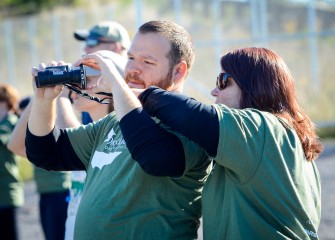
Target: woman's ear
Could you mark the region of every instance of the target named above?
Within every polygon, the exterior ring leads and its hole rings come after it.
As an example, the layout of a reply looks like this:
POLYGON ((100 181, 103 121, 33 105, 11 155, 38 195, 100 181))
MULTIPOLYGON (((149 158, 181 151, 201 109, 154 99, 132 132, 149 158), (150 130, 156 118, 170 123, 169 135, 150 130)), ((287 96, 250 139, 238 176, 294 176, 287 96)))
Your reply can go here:
POLYGON ((172 79, 175 85, 176 84, 177 84, 184 81, 186 78, 188 73, 187 68, 187 63, 185 61, 181 61, 181 62, 174 66, 173 70, 172 79))

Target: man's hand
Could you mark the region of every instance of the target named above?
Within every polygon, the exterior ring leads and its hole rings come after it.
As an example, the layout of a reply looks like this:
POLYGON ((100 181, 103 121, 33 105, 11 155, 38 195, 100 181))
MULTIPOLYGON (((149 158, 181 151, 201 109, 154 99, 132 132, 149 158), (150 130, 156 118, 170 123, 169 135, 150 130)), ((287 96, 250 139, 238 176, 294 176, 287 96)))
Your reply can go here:
POLYGON ((101 71, 101 77, 95 82, 88 83, 85 92, 89 94, 93 94, 99 92, 112 92, 113 82, 118 81, 125 82, 123 78, 120 74, 115 65, 112 59, 103 56, 103 51, 98 51, 92 54, 89 54, 78 60, 74 65, 78 67, 80 63, 90 67, 101 71))
POLYGON ((43 71, 44 71, 47 66, 56 66, 65 65, 65 63, 64 62, 60 62, 56 63, 54 60, 47 65, 45 63, 41 63, 36 67, 32 68, 31 72, 33 77, 32 79, 32 83, 35 94, 35 98, 40 100, 40 101, 44 99, 47 100, 53 100, 62 92, 63 86, 62 84, 51 87, 47 87, 39 88, 36 87, 36 82, 35 78, 38 76, 38 72, 43 71))
MULTIPOLYGON (((31 133, 37 136, 44 136, 50 133, 55 126, 56 116, 56 100, 57 96, 59 96, 63 89, 63 85, 57 85, 52 87, 36 88, 35 78, 38 74, 39 71, 44 71, 46 67, 45 63, 41 63, 37 68, 33 68, 31 72, 33 77, 33 86, 35 94, 32 103, 31 112, 29 117, 28 126, 31 133)), ((64 62, 55 63, 57 62, 52 62, 47 65, 49 66, 64 65, 64 62)))

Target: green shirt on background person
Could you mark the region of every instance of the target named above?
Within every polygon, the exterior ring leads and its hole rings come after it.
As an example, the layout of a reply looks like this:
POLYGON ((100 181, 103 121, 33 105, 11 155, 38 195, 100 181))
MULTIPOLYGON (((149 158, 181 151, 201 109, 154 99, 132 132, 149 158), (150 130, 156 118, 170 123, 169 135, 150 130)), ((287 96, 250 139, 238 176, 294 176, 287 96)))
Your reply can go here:
POLYGON ((68 172, 48 171, 38 167, 34 166, 34 176, 37 188, 38 193, 48 193, 59 192, 69 190, 70 186, 71 188, 70 172, 68 172))
POLYGON ((24 197, 23 184, 20 177, 19 172, 18 163, 18 159, 15 154, 8 150, 6 145, 9 139, 11 133, 18 119, 18 118, 15 114, 9 113, 0 123, 0 190, 0 207, 6 207, 10 206, 19 207, 23 205, 24 201, 24 197))

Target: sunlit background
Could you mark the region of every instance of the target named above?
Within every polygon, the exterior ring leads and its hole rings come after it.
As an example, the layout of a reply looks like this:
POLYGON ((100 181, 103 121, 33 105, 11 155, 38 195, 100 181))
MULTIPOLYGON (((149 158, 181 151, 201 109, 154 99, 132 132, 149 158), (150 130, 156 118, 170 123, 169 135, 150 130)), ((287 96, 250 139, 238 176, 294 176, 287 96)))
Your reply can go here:
MULTIPOLYGON (((71 63, 77 60, 83 53, 84 43, 75 40, 72 33, 77 29, 88 29, 100 21, 108 20, 117 21, 126 27, 132 37, 142 23, 151 20, 172 20, 186 28, 192 36, 196 51, 196 60, 185 87, 184 92, 203 102, 212 103, 214 98, 209 95, 215 84, 216 77, 220 70, 219 59, 222 54, 230 49, 239 47, 260 46, 270 48, 282 56, 288 65, 295 79, 299 99, 305 110, 323 131, 322 135, 335 137, 335 0, 142 0, 1 0, 0 5, 0 51, 1 55, 0 66, 0 81, 14 85, 20 92, 22 97, 32 94, 30 69, 40 63, 55 60, 63 60, 71 63)), ((325 239, 334 234, 325 232, 326 226, 333 226, 335 222, 332 212, 323 212, 319 235, 325 239)), ((323 192, 323 202, 334 208, 331 190, 334 186, 328 181, 323 181, 323 188, 330 192, 323 192)), ((22 179, 28 180, 33 177, 29 161, 20 161, 22 179)), ((320 164, 323 170, 323 179, 333 176, 332 169, 320 164)), ((334 148, 326 148, 324 156, 332 156, 334 148)))
POLYGON ((32 94, 30 68, 41 62, 48 62, 52 60, 64 60, 68 62, 73 62, 79 58, 83 52, 83 44, 74 39, 73 35, 74 29, 89 28, 99 21, 104 20, 111 20, 118 21, 127 28, 132 38, 140 24, 153 19, 172 20, 185 27, 190 33, 193 38, 196 49, 196 60, 185 88, 185 93, 209 104, 213 99, 210 95, 210 90, 214 87, 216 76, 219 71, 219 58, 222 53, 233 48, 251 46, 261 46, 270 48, 274 50, 285 59, 295 79, 299 98, 302 104, 314 121, 321 122, 335 120, 335 72, 334 68, 335 42, 335 0, 185 0, 167 0, 83 1, 36 1, 21 0, 21 5, 14 5, 10 8, 0 5, 2 10, 1 20, 2 36, 0 42, 0 51, 2 55, 0 69, 0 79, 16 86, 20 91, 22 95, 32 94))

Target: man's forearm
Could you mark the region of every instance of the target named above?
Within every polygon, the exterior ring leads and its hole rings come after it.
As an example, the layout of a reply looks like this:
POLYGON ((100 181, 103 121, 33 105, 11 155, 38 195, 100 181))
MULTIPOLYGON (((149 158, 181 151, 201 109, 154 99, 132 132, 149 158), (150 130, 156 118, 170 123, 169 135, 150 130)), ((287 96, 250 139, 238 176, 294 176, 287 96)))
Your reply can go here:
POLYGON ((53 129, 55 125, 56 117, 56 99, 42 99, 34 98, 28 122, 28 126, 31 133, 37 136, 44 136, 50 133, 53 129))
POLYGON ((115 80, 113 86, 113 91, 114 107, 117 114, 120 120, 127 114, 133 110, 137 108, 142 107, 141 103, 139 101, 132 91, 129 88, 124 80, 120 78, 115 80))

